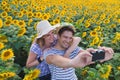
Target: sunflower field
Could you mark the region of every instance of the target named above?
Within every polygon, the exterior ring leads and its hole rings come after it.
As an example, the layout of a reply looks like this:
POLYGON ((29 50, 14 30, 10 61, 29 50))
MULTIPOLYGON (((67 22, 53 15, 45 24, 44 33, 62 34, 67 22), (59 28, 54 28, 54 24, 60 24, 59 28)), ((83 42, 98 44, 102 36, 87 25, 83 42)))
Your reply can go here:
POLYGON ((29 70, 25 68, 25 65, 31 43, 34 39, 36 36, 36 25, 39 21, 44 20, 48 20, 53 25, 62 22, 67 22, 71 23, 75 26, 76 30, 76 34, 75 35, 80 37, 83 39, 82 40, 79 45, 80 46, 85 49, 90 47, 94 47, 95 48, 99 46, 103 46, 112 47, 115 53, 113 59, 112 59, 101 64, 102 63, 97 63, 93 65, 91 65, 81 69, 79 68, 76 69, 76 73, 79 79, 82 80, 120 80, 120 0, 68 0, 0 0, 0 80, 37 80, 38 74, 40 74, 40 71, 36 69, 31 69, 29 70))

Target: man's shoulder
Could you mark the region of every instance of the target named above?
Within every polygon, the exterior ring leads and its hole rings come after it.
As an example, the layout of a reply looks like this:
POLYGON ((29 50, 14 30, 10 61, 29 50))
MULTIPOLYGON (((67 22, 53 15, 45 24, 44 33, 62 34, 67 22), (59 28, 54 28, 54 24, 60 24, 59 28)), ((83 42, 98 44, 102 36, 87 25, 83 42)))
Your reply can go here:
POLYGON ((82 50, 82 48, 78 46, 74 49, 74 51, 78 51, 82 50))
POLYGON ((54 51, 53 47, 49 47, 51 48, 46 48, 44 51, 44 53, 50 53, 54 52, 54 51))

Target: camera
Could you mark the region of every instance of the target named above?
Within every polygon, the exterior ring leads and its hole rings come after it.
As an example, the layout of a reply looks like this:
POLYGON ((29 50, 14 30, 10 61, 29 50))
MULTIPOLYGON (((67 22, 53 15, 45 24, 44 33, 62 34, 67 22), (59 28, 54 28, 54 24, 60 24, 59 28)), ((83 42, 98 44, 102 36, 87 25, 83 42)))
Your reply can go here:
POLYGON ((103 50, 98 50, 95 52, 90 52, 93 56, 92 57, 92 61, 97 61, 101 60, 105 58, 105 51, 103 50))

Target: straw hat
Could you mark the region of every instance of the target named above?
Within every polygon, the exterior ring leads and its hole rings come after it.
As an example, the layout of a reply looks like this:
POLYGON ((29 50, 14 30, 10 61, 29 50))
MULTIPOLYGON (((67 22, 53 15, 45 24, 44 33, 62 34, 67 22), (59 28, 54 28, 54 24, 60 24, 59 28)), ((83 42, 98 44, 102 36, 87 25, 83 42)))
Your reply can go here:
POLYGON ((52 26, 47 20, 44 20, 40 21, 37 25, 37 36, 38 34, 37 38, 40 38, 44 35, 48 33, 52 30, 56 28, 58 26, 52 26))

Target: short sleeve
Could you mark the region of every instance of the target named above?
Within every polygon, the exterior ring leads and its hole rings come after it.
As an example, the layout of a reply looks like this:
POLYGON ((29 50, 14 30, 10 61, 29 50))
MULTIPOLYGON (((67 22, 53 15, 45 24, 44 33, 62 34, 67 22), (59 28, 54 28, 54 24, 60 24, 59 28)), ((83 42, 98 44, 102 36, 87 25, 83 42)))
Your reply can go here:
POLYGON ((31 45, 30 50, 30 51, 36 53, 34 54, 40 55, 42 52, 38 44, 35 43, 31 45))
POLYGON ((49 50, 44 51, 44 56, 43 54, 44 57, 45 62, 46 61, 46 57, 50 55, 54 55, 53 51, 51 49, 49 50))
POLYGON ((78 55, 78 53, 82 50, 84 50, 80 47, 76 47, 74 51, 73 51, 71 55, 70 53, 70 57, 71 59, 78 55))

